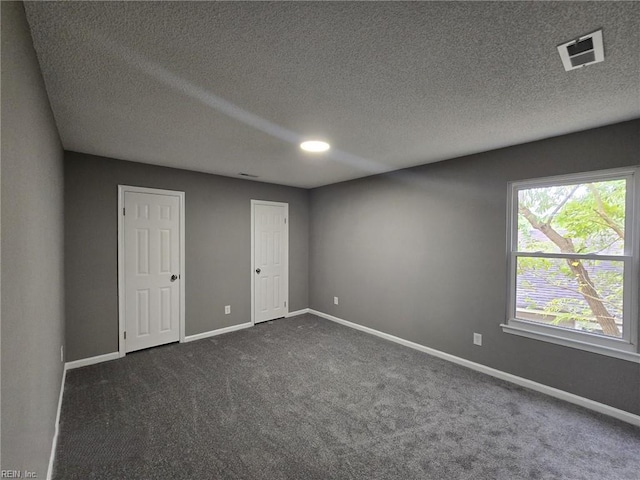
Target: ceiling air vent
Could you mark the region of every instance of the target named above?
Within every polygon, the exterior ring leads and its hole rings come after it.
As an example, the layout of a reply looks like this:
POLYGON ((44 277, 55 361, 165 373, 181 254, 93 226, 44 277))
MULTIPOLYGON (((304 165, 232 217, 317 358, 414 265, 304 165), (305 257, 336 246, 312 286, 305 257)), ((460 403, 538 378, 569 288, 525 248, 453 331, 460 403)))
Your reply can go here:
POLYGON ((557 47, 565 69, 567 71, 579 68, 584 66, 602 62, 604 57, 602 30, 599 30, 583 36, 578 39, 562 44, 557 47))

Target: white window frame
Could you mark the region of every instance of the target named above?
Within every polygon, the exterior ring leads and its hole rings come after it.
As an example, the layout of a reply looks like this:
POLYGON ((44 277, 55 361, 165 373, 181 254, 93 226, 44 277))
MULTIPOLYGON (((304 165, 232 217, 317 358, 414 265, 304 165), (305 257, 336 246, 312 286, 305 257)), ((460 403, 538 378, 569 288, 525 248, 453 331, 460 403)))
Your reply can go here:
POLYGON ((511 182, 508 187, 507 238, 508 290, 507 321, 501 325, 504 332, 640 363, 640 353, 638 347, 638 316, 640 240, 640 173, 637 167, 582 173, 511 182), (558 258, 562 259, 571 258, 583 260, 609 260, 623 262, 624 268, 623 283, 623 336, 619 339, 516 318, 516 303, 517 261, 518 257, 558 258), (517 252, 518 214, 518 191, 526 189, 595 182, 626 178, 625 234, 624 251, 622 255, 576 254, 531 252, 517 252))

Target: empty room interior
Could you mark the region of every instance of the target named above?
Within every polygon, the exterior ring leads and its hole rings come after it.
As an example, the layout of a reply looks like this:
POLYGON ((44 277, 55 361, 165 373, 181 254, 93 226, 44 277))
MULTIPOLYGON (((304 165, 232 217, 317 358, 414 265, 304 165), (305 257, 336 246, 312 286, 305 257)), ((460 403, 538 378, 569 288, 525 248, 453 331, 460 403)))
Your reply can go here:
POLYGON ((1 477, 6 478, 80 479, 640 479, 640 2, 2 2, 1 8, 1 477))

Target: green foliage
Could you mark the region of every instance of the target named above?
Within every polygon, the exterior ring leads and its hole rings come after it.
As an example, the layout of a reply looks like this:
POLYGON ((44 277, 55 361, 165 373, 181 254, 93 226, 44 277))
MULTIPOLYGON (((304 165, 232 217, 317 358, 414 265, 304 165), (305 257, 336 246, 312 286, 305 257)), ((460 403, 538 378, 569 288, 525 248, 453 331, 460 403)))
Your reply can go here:
MULTIPOLYGON (((570 240, 576 253, 597 253, 615 255, 624 253, 624 237, 626 180, 611 180, 591 183, 525 189, 518 192, 518 207, 527 207, 541 225, 547 225, 564 238, 570 240)), ((517 263, 518 289, 524 291, 528 308, 539 310, 542 314, 552 316, 554 325, 572 321, 587 330, 593 330, 597 325, 596 319, 584 297, 575 273, 565 259, 540 258, 520 256, 517 263), (543 283, 557 293, 557 297, 541 306, 534 298, 535 290, 543 283)), ((622 262, 609 262, 572 260, 585 266, 600 301, 614 317, 621 318, 622 314, 623 281, 622 262)), ((560 253, 560 249, 547 235, 533 228, 524 215, 518 214, 518 250, 524 252, 560 253)))
MULTIPOLYGON (((521 190, 518 197, 519 205, 527 207, 543 223, 548 224, 566 238, 570 238, 573 242, 577 253, 604 253, 621 254, 624 249, 624 242, 597 212, 601 207, 604 214, 624 231, 626 180, 612 180, 585 184, 556 186, 521 190)), ((554 253, 559 252, 559 248, 548 239, 539 234, 533 235, 531 225, 520 213, 518 220, 518 249, 522 251, 554 253)))

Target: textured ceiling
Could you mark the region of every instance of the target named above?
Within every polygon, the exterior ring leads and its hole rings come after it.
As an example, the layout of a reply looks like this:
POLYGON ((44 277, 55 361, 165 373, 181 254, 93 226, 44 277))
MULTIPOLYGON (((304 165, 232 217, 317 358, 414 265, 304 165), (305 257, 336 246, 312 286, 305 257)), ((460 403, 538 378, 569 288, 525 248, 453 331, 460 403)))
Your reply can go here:
POLYGON ((258 175, 261 181, 306 187, 313 187, 423 163, 432 162, 640 117, 640 3, 632 2, 286 2, 280 3, 258 2, 34 2, 25 6, 61 138, 67 150, 232 176, 242 172, 258 175), (555 46, 599 28, 604 30, 605 62, 565 73, 555 46), (334 146, 329 155, 305 155, 297 146, 301 138, 324 137, 334 146))

